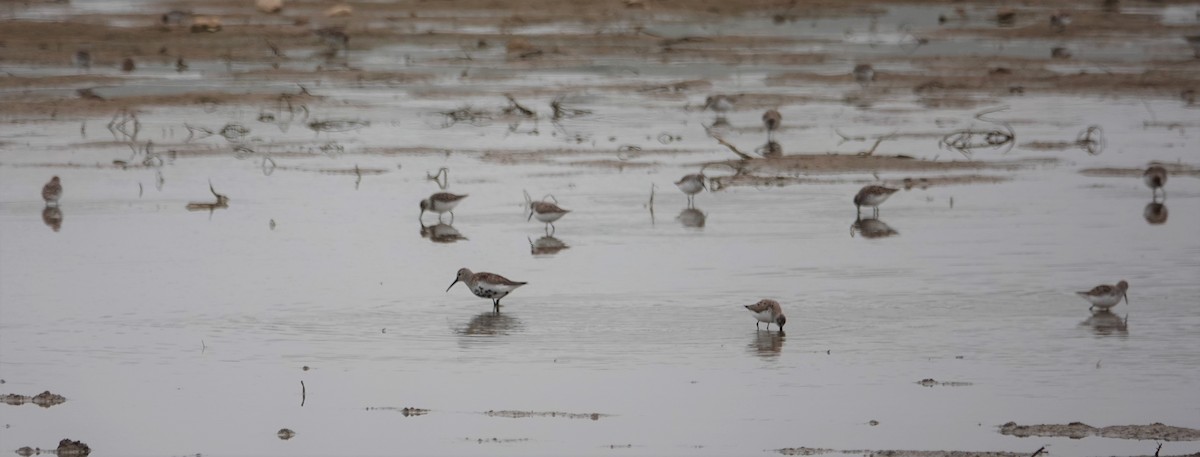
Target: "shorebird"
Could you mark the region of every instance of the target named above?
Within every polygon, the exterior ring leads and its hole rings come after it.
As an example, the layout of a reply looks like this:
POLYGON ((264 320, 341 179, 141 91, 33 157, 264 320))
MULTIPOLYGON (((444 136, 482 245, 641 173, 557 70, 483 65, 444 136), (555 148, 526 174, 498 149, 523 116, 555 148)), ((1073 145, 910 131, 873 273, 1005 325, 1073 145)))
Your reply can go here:
POLYGON ((61 184, 59 176, 53 176, 50 181, 43 186, 42 191, 42 197, 45 202, 47 207, 52 205, 57 207, 63 192, 63 188, 61 184))
POLYGON ((457 195, 444 192, 440 192, 431 195, 428 199, 421 200, 420 204, 421 214, 418 218, 422 217, 424 212, 428 211, 438 213, 440 222, 443 213, 449 212, 451 216, 450 222, 452 225, 454 215, 452 211, 462 199, 469 195, 457 195))
POLYGON ((329 56, 336 55, 338 48, 348 52, 348 43, 350 38, 341 27, 327 27, 315 30, 315 34, 328 48, 329 56))
POLYGON ((894 193, 899 190, 875 185, 869 185, 862 188, 852 200, 861 214, 861 206, 866 206, 873 207, 875 215, 878 216, 878 207, 883 203, 894 193))
POLYGON ((1166 195, 1164 186, 1167 181, 1168 175, 1166 170, 1164 167, 1157 165, 1153 165, 1146 169, 1143 175, 1143 179, 1146 185, 1152 189, 1152 198, 1156 198, 1159 189, 1162 189, 1163 198, 1165 199, 1166 195))
POLYGON ((763 122, 768 134, 769 143, 773 136, 773 132, 781 126, 781 115, 776 109, 772 109, 765 112, 762 117, 763 122))
POLYGON ((92 57, 90 51, 83 49, 78 49, 73 55, 72 62, 75 67, 86 69, 90 69, 92 62, 92 57))
POLYGON ((756 320, 756 329, 759 329, 759 324, 763 322, 767 323, 768 329, 771 323, 776 323, 781 333, 786 322, 786 318, 783 313, 780 305, 777 301, 769 299, 763 299, 752 305, 743 305, 746 309, 753 313, 756 320))
POLYGON ((497 274, 486 272, 473 273, 469 268, 461 268, 457 273, 456 278, 446 290, 447 292, 460 281, 466 284, 472 293, 479 297, 492 299, 494 307, 494 312, 499 312, 500 300, 515 289, 528 283, 525 282, 515 282, 497 274))
POLYGON ((853 70, 853 74, 855 79, 860 85, 865 86, 874 81, 875 77, 875 72, 873 68, 870 64, 857 64, 853 70))
POLYGON ((1099 285, 1088 291, 1075 292, 1093 305, 1088 309, 1099 308, 1103 310, 1107 310, 1118 304, 1123 297, 1128 305, 1127 291, 1130 284, 1123 279, 1115 285, 1099 285))
POLYGON ((704 182, 705 176, 701 173, 689 174, 684 176, 677 182, 675 184, 681 191, 687 195, 688 204, 689 206, 694 204, 694 195, 707 188, 704 182))
POLYGON ((716 112, 719 117, 723 117, 725 112, 733 110, 736 100, 735 96, 723 95, 708 96, 705 102, 704 109, 710 110, 716 112))
POLYGON ((571 211, 561 208, 554 203, 538 201, 530 203, 531 215, 527 218, 527 222, 535 217, 541 222, 545 223, 549 229, 554 229, 553 223, 571 211))

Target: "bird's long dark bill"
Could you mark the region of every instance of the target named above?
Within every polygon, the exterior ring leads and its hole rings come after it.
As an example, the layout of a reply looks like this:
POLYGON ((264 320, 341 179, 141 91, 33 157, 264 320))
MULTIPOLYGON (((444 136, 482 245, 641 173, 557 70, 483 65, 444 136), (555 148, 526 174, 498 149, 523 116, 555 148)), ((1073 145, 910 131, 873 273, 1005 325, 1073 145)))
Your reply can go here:
POLYGON ((1127 305, 1129 304, 1129 303, 1128 299, 1127 294, 1123 294, 1123 296, 1127 305))
POLYGON ((456 280, 454 280, 446 290, 448 292, 453 286, 454 285, 458 282, 460 281, 456 278, 456 280))
POLYGON ((535 213, 531 210, 528 219, 527 217, 527 222, 531 220, 531 219, 534 214, 535 213))

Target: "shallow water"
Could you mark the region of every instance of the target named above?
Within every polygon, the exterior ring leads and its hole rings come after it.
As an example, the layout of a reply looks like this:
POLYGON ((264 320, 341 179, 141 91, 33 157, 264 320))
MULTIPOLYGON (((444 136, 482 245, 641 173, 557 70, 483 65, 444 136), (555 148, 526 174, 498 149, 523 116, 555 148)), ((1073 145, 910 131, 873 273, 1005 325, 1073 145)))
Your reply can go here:
MULTIPOLYGON (((1153 443, 1103 438, 1017 438, 997 433, 1003 422, 1200 425, 1200 280, 1200 179, 1170 178, 1167 223, 1153 226, 1142 217, 1151 195, 1139 178, 1090 177, 1080 169, 1200 161, 1195 129, 1160 127, 1166 122, 1192 122, 1195 112, 1176 101, 1052 96, 1005 98, 1009 110, 992 116, 1016 123, 1019 146, 1007 153, 980 151, 975 159, 1057 158, 1034 168, 977 172, 1009 178, 1008 182, 903 190, 882 206, 880 217, 898 235, 870 240, 850 230, 856 219, 850 198, 871 174, 835 175, 825 184, 754 188, 734 187, 697 195, 693 212, 671 182, 730 154, 704 134, 703 95, 672 98, 597 90, 563 90, 591 114, 554 125, 546 120, 550 96, 519 98, 543 117, 511 127, 508 119, 442 128, 441 110, 504 107, 502 92, 543 86, 675 81, 704 75, 716 79, 711 93, 747 91, 820 96, 816 102, 783 106, 785 128, 778 135, 786 153, 859 152, 870 144, 842 141, 833 129, 854 133, 933 132, 884 142, 877 153, 965 161, 966 157, 936 146, 938 136, 971 124, 978 108, 927 109, 911 94, 875 94, 856 87, 770 87, 761 83, 769 69, 647 65, 640 75, 590 67, 525 72, 521 79, 466 84, 449 76, 411 87, 315 84, 310 119, 357 119, 371 124, 357 131, 317 134, 298 121, 281 127, 255 121, 266 107, 170 107, 141 113, 141 135, 166 156, 162 168, 116 169, 111 160, 142 160, 104 128, 110 117, 6 123, 0 130, 0 374, 0 391, 31 395, 48 389, 69 399, 52 408, 0 405, 0 449, 50 447, 64 437, 85 441, 97 455, 379 455, 399 452, 426 455, 754 455, 780 448, 997 450, 1030 453, 1044 445, 1061 456, 1150 454, 1153 443), (471 194, 457 209, 452 228, 467 239, 437 244, 421 234, 437 217, 418 222, 417 202, 440 187, 425 176, 442 167, 450 169, 448 192, 471 194), (460 266, 530 282, 505 299, 501 315, 459 285, 444 291, 460 266), (1123 279, 1131 282, 1130 302, 1096 317, 1073 292, 1123 279), (185 123, 218 131, 229 121, 249 126, 254 154, 239 161, 219 134, 185 143, 185 123), (1021 148, 1026 141, 1070 141, 1089 124, 1103 125, 1108 145, 1101 154, 1021 148), (569 213, 548 240, 541 224, 525 221, 523 189, 535 198, 551 193, 569 213), (742 306, 766 297, 779 299, 788 315, 787 334, 757 329, 742 306), (54 173, 65 182, 60 231, 44 224, 37 189, 54 173), (507 418, 484 415, 489 409, 602 414, 597 420, 556 417, 507 418), (187 202, 212 201, 208 183, 232 200, 225 210, 188 212, 187 202), (878 99, 868 110, 842 104, 842 95, 861 91, 878 99), (430 408, 428 415, 410 417, 382 408, 430 408), (553 254, 532 252, 534 242, 567 245, 553 254), (345 150, 325 155, 317 147, 333 140, 345 150), (970 385, 923 387, 925 378, 970 385), (297 433, 285 442, 274 435, 282 427, 297 433), (538 151, 572 150, 528 161, 538 151), (622 166, 584 164, 589 160, 622 161, 622 166), (624 145, 640 146, 646 153, 617 152, 624 145), (355 166, 381 174, 353 175, 355 166)), ((730 112, 730 141, 747 150, 762 142, 758 108, 730 112)), ((1163 454, 1200 452, 1198 442, 1165 443, 1163 454)), ((262 80, 217 81, 231 91, 257 87, 262 80)), ((884 180, 925 174, 879 172, 884 180)), ((384 65, 379 54, 352 57, 384 65)))

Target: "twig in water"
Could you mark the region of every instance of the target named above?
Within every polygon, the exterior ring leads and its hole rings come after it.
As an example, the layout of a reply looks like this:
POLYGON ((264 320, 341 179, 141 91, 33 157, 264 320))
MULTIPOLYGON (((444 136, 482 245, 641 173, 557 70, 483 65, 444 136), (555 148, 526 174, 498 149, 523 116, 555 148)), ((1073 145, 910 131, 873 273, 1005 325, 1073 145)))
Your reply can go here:
POLYGON ((306 401, 306 388, 303 380, 300 381, 302 388, 302 401, 301 406, 303 407, 306 401))
POLYGON ((742 152, 737 148, 719 136, 712 136, 718 143, 727 147, 733 152, 743 159, 748 160, 752 159, 752 157, 742 152))
POLYGON ((986 148, 999 149, 1003 148, 1005 153, 1011 150, 1015 142, 1015 131, 1008 122, 986 118, 985 116, 1008 109, 1007 105, 982 111, 976 114, 975 119, 996 125, 1001 128, 986 130, 966 129, 951 133, 943 137, 939 142, 939 147, 944 147, 959 152, 969 159, 975 149, 986 148))
POLYGON ((509 100, 510 105, 501 111, 505 114, 512 114, 515 112, 525 117, 532 118, 536 116, 535 112, 523 106, 517 102, 513 96, 509 94, 505 94, 505 97, 509 100))
POLYGON ((552 119, 557 120, 563 118, 568 118, 581 116, 591 114, 593 111, 579 109, 567 108, 563 107, 562 104, 563 96, 558 96, 550 104, 553 110, 552 119))
POLYGON ((1154 455, 1154 457, 1158 457, 1162 447, 1162 443, 1157 443, 1157 446, 1156 451, 1154 455))
POLYGON ((1102 152, 1106 146, 1106 142, 1104 137, 1102 128, 1098 125, 1091 125, 1078 135, 1075 144, 1086 151, 1090 155, 1096 155, 1102 152))
POLYGON ((1041 447, 1030 456, 1032 457, 1036 457, 1045 452, 1045 446, 1043 446, 1041 447))
POLYGON ((427 180, 434 180, 438 185, 440 189, 445 190, 448 186, 448 175, 449 171, 447 167, 440 167, 437 173, 430 175, 427 171, 427 180))
POLYGON ((652 226, 654 223, 654 197, 656 185, 653 182, 651 185, 651 190, 648 205, 652 221, 652 226))

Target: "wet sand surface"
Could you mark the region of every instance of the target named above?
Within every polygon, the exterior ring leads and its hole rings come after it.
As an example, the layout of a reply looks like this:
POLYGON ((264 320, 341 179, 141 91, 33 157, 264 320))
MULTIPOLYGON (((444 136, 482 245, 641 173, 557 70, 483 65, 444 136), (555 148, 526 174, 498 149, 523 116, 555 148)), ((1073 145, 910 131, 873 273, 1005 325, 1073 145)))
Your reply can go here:
POLYGON ((544 1, 350 3, 351 15, 326 16, 334 2, 290 2, 276 15, 257 12, 252 2, 73 1, 0 4, 0 391, 11 404, 0 404, 0 452, 83 442, 93 455, 837 455, 1030 455, 1043 446, 1055 456, 1139 455, 1200 453, 1200 239, 1200 123, 1195 99, 1200 63, 1185 37, 1200 35, 1200 7, 1187 2, 1054 2, 1012 5, 1013 17, 983 2, 624 1, 580 4, 544 1), (500 315, 460 286, 444 290, 462 266, 530 283, 503 299, 500 315), (1094 314, 1075 291, 1129 280, 1129 303, 1094 314), (859 219, 850 198, 867 183, 899 188, 874 218, 859 219), (756 328, 744 304, 779 299, 788 318, 785 333, 756 328), (550 231, 526 216, 527 200, 550 196, 570 212, 550 231), (451 216, 419 215, 418 201, 440 191, 469 195, 451 216), (220 31, 192 33, 193 16, 164 26, 160 16, 174 9, 221 18, 220 31), (1169 169, 1166 200, 1143 185, 1140 172, 1153 162, 1169 169), (673 182, 703 170, 709 186, 690 207, 673 182), (771 159, 761 115, 770 108, 783 114, 773 138, 783 155, 771 159), (65 188, 59 206, 44 206, 37 191, 56 174, 65 188), (327 45, 314 31, 340 26, 349 46, 327 45), (44 408, 24 405, 46 390, 63 401, 44 408), (851 70, 871 63, 875 79, 858 82, 851 70), (730 100, 722 114, 704 107, 717 94, 730 100), (77 49, 91 53, 89 69, 71 63, 77 49), (1059 9, 1072 12, 1065 28, 1049 24, 1059 9))

